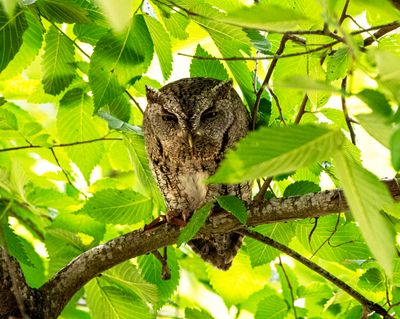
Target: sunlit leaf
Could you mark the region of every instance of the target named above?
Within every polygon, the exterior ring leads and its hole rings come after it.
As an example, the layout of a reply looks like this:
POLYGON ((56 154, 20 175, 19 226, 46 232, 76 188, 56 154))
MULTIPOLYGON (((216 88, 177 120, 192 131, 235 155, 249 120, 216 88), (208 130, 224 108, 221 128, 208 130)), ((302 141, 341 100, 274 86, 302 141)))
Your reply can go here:
POLYGON ((359 279, 358 286, 365 289, 373 291, 383 291, 385 290, 386 282, 384 275, 378 268, 369 268, 359 279))
POLYGON ((300 13, 296 10, 283 7, 278 5, 261 2, 261 3, 248 7, 244 7, 236 11, 230 13, 225 17, 221 18, 222 21, 243 27, 264 30, 285 30, 296 27, 301 22, 308 20, 309 18, 300 13))
POLYGON ((87 294, 87 300, 91 313, 94 318, 105 319, 134 319, 139 318, 148 319, 152 318, 150 311, 146 304, 142 301, 113 286, 106 285, 102 279, 98 278, 99 279, 94 279, 85 286, 86 296, 87 294))
POLYGON ((262 128, 255 132, 251 133, 238 143, 235 151, 228 151, 225 159, 222 163, 216 174, 208 179, 208 183, 236 183, 260 177, 271 176, 289 172, 321 160, 327 159, 343 144, 343 136, 341 132, 335 129, 331 129, 324 127, 308 125, 294 126, 262 128))
POLYGON ((76 2, 72 0, 37 0, 36 3, 39 9, 41 14, 49 20, 60 23, 88 23, 92 21, 88 17, 88 12, 83 5, 81 6, 76 2))
POLYGON ((398 128, 392 136, 390 140, 391 157, 393 168, 396 170, 400 170, 400 128, 398 128))
POLYGON ((174 249, 171 247, 169 247, 167 252, 168 256, 167 260, 168 266, 171 271, 171 279, 167 280, 162 280, 161 275, 162 267, 160 262, 153 254, 141 256, 138 259, 138 263, 141 270, 141 275, 146 281, 151 283, 157 285, 158 289, 159 296, 159 300, 156 307, 158 309, 164 304, 173 293, 177 289, 180 277, 179 274, 179 268, 176 257, 174 249))
POLYGON ((379 142, 387 148, 391 147, 390 146, 390 139, 393 133, 394 133, 394 129, 392 124, 388 122, 387 118, 378 113, 363 113, 356 115, 356 118, 364 129, 373 137, 379 142))
POLYGON ((334 54, 327 57, 327 67, 326 78, 328 82, 343 78, 346 76, 351 60, 351 50, 347 47, 342 47, 337 50, 334 54))
POLYGON ((83 210, 86 213, 95 219, 102 222, 116 224, 132 224, 148 220, 149 216, 151 216, 151 202, 149 198, 145 197, 139 193, 129 190, 106 189, 98 192, 88 200, 83 210))
POLYGON ((43 60, 43 83, 45 92, 50 94, 57 95, 70 85, 76 74, 74 64, 74 47, 72 42, 62 33, 54 27, 50 27, 46 35, 45 40, 46 45, 43 60))
POLYGON ((99 5, 112 28, 117 32, 121 32, 128 27, 131 18, 134 12, 134 4, 138 2, 134 0, 119 0, 115 1, 115 0, 111 2, 106 0, 94 0, 99 5))
POLYGON ((22 45, 23 39, 23 35, 26 30, 28 26, 24 13, 25 12, 20 9, 15 10, 13 14, 9 17, 4 10, 2 5, 0 5, 0 50, 1 54, 0 63, 0 72, 4 69, 17 53, 22 45))
POLYGON ((384 94, 378 91, 370 89, 365 89, 360 92, 357 95, 360 99, 366 103, 373 111, 383 116, 388 117, 393 113, 392 109, 384 94))
POLYGON ((72 161, 76 163, 82 172, 85 178, 89 180, 91 171, 100 160, 103 155, 104 147, 101 141, 89 143, 79 144, 81 142, 100 138, 104 137, 107 131, 106 125, 101 119, 92 117, 93 109, 93 104, 92 99, 82 90, 77 88, 71 90, 66 93, 60 102, 60 107, 57 116, 57 129, 60 142, 65 143, 71 143, 74 145, 66 147, 66 151, 72 161))
POLYGON ((185 227, 181 232, 177 241, 177 245, 179 246, 183 243, 187 243, 198 231, 204 224, 209 214, 213 204, 212 203, 208 203, 196 210, 186 226, 185 227))
POLYGON ((231 213, 243 224, 246 224, 247 220, 247 209, 242 200, 237 197, 228 195, 226 196, 221 196, 217 198, 218 203, 222 208, 231 213))
POLYGON ((359 224, 361 232, 371 251, 390 277, 393 270, 393 259, 395 254, 394 237, 393 227, 388 222, 382 214, 382 210, 392 204, 392 199, 388 190, 377 178, 377 177, 365 169, 350 156, 343 152, 337 152, 335 156, 336 171, 344 190, 352 214, 359 224))
POLYGON ((111 269, 103 274, 102 279, 108 280, 112 283, 116 285, 120 288, 128 291, 135 294, 141 298, 145 302, 149 302, 155 305, 158 299, 158 291, 157 286, 144 280, 139 273, 138 269, 127 261, 111 269))
POLYGON ((259 305, 257 311, 255 315, 255 319, 271 318, 272 319, 281 319, 285 318, 288 311, 288 309, 287 305, 280 297, 276 295, 272 295, 262 300, 259 305))
POLYGON ((160 64, 163 76, 166 81, 169 77, 172 70, 172 61, 171 42, 169 36, 160 22, 148 15, 145 15, 144 18, 149 32, 154 45, 154 49, 157 54, 160 64))
MULTIPOLYGON (((190 73, 191 77, 208 77, 221 80, 228 80, 229 78, 227 73, 223 65, 219 61, 215 60, 209 60, 193 59, 190 68, 190 73)), ((197 45, 195 55, 198 56, 210 57, 212 56, 199 45, 197 45)))

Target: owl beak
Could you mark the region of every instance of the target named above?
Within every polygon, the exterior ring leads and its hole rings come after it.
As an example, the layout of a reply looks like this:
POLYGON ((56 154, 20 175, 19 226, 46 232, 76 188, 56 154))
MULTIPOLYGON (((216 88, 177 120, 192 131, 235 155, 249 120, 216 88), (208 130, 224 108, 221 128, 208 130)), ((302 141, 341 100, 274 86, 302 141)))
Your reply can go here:
POLYGON ((191 134, 189 132, 188 137, 188 143, 190 148, 192 149, 193 147, 193 139, 191 134))

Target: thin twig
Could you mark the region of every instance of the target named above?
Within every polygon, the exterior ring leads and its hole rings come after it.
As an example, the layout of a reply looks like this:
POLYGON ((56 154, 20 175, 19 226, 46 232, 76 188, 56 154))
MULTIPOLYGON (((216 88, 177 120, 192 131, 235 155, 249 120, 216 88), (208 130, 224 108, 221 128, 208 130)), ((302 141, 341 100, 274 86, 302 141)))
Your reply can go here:
POLYGON ((276 66, 278 59, 277 57, 281 55, 284 50, 286 42, 287 42, 288 38, 286 34, 284 34, 282 38, 279 46, 276 52, 275 57, 271 62, 266 75, 262 84, 256 95, 256 100, 253 107, 252 114, 252 130, 254 130, 256 126, 258 112, 259 106, 261 99, 263 93, 268 84, 269 81, 276 66))
POLYGON ((269 92, 273 98, 276 104, 279 113, 281 124, 282 122, 285 126, 286 124, 282 111, 282 109, 280 105, 279 99, 278 98, 272 89, 268 86, 267 88, 269 92))
POLYGON ((301 119, 305 113, 305 110, 308 99, 308 95, 306 93, 304 96, 298 112, 294 122, 295 124, 299 124, 301 120, 301 119))
MULTIPOLYGON (((334 235, 337 231, 338 228, 341 215, 340 212, 337 217, 336 223, 333 230, 330 234, 320 245, 312 254, 310 258, 311 260, 318 252, 334 235)), ((309 242, 310 246, 311 248, 311 242, 309 242)), ((312 237, 309 237, 309 241, 311 238, 312 237)))
POLYGON ((347 76, 344 78, 343 79, 341 85, 342 90, 341 101, 343 113, 344 114, 346 123, 350 133, 351 140, 354 145, 356 145, 356 138, 355 133, 353 129, 346 104, 346 99, 345 94, 347 86, 347 76))
POLYGON ((61 147, 66 147, 78 145, 91 143, 101 141, 122 141, 122 138, 111 138, 101 137, 103 138, 91 139, 93 140, 80 141, 69 143, 64 143, 52 145, 51 147, 48 147, 40 145, 27 145, 14 147, 8 148, 0 149, 0 153, 3 152, 19 150, 25 149, 38 148, 45 148, 45 149, 61 147))
POLYGON ((266 244, 286 254, 304 265, 320 275, 347 293, 359 302, 370 310, 375 312, 381 315, 385 318, 394 318, 380 305, 368 299, 344 282, 338 278, 315 263, 306 258, 290 248, 268 237, 253 231, 246 229, 241 229, 236 231, 245 236, 249 237, 266 244))
POLYGON ((347 11, 350 0, 346 0, 345 4, 342 11, 341 15, 338 22, 339 26, 341 25, 347 16, 347 11))
POLYGON ((260 189, 258 193, 255 197, 254 200, 257 201, 262 201, 264 198, 266 192, 272 181, 273 177, 268 177, 264 182, 260 189))
POLYGON ((155 250, 151 252, 160 262, 162 266, 161 276, 163 280, 169 280, 171 277, 171 273, 169 267, 167 263, 167 247, 164 247, 164 256, 162 256, 158 250, 155 250))
POLYGON ((87 195, 84 193, 74 185, 69 177, 68 173, 61 165, 58 159, 58 158, 55 153, 54 149, 51 146, 50 150, 57 164, 60 168, 63 173, 63 174, 67 180, 67 181, 71 186, 72 187, 76 190, 86 198, 87 198, 87 195))
POLYGON ((376 41, 381 37, 390 32, 400 27, 400 23, 397 23, 397 24, 386 26, 381 28, 372 35, 364 40, 363 44, 364 46, 368 46, 372 44, 372 43, 376 41))
POLYGON ((294 315, 294 318, 296 319, 298 318, 296 309, 295 304, 295 299, 292 285, 291 284, 290 280, 286 272, 285 268, 283 264, 280 256, 278 257, 279 261, 279 264, 285 277, 289 290, 291 297, 291 302, 294 315))

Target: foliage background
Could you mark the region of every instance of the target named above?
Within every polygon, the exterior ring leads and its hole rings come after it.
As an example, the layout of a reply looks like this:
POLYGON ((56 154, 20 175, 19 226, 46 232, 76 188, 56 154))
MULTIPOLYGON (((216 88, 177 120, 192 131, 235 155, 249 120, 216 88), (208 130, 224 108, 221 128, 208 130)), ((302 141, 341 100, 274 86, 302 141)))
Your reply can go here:
MULTIPOLYGON (((213 77, 224 81, 232 78, 258 128, 229 153, 221 168, 209 182, 231 183, 253 179, 255 195, 263 184, 268 187, 265 198, 299 195, 339 186, 343 187, 352 212, 307 220, 258 226, 256 230, 300 252, 393 313, 400 312, 399 263, 396 235, 400 210, 377 177, 393 177, 400 167, 400 44, 400 35, 395 32, 400 15, 397 1, 270 0, 252 4, 236 0, 197 0, 188 2, 179 0, 127 1, 46 0, 24 1, 3 0, 0 9, 0 181, 0 243, 18 260, 30 285, 38 288, 75 257, 93 247, 148 223, 166 209, 149 170, 140 131, 146 84, 157 88, 184 75, 213 77)), ((64 309, 61 318, 340 318, 361 318, 364 309, 351 297, 315 273, 277 251, 252 239, 247 239, 229 272, 221 272, 204 263, 185 246, 168 248, 168 262, 173 277, 167 281, 160 280, 161 265, 153 255, 145 255, 115 267, 89 282, 64 309)))

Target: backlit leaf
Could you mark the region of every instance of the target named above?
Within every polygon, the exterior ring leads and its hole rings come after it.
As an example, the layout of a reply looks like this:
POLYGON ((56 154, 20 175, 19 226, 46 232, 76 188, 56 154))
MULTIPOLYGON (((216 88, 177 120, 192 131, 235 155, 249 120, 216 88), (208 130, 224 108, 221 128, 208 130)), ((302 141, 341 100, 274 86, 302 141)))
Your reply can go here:
POLYGON ((340 131, 320 126, 305 125, 301 126, 294 126, 261 128, 257 131, 251 133, 237 144, 235 151, 228 151, 224 160, 218 170, 216 174, 208 179, 208 183, 237 183, 261 177, 270 176, 287 173, 321 160, 327 159, 343 144, 343 136, 340 131))
POLYGON ((49 28, 45 38, 46 46, 42 64, 43 66, 43 75, 42 84, 43 82, 45 92, 50 94, 57 95, 69 86, 76 74, 74 64, 74 45, 68 38, 54 27, 53 26, 49 28))
MULTIPOLYGON (((209 60, 193 59, 190 66, 190 73, 191 77, 208 77, 217 79, 222 80, 228 80, 229 78, 227 73, 223 65, 219 61, 215 60, 209 60)), ((195 55, 198 56, 210 57, 212 56, 199 45, 197 45, 195 55)))
POLYGON ((23 39, 23 35, 26 30, 28 26, 24 13, 25 12, 18 8, 10 17, 4 10, 2 5, 0 5, 0 53, 1 51, 0 60, 0 72, 4 69, 17 53, 22 45, 23 39))

